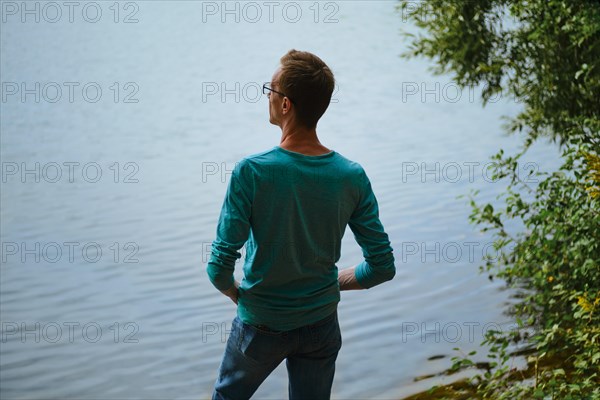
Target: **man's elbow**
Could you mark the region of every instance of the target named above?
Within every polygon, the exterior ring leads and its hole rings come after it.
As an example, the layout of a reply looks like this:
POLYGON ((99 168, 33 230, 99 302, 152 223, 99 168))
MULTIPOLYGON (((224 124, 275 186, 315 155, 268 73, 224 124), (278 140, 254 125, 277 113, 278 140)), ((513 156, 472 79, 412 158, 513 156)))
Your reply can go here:
POLYGON ((395 276, 396 272, 394 253, 390 252, 389 253, 379 258, 376 269, 379 280, 381 283, 392 280, 395 276))
POLYGON ((233 275, 233 270, 228 269, 210 262, 209 263, 206 270, 210 281, 216 289, 222 291, 226 290, 232 286, 234 280, 233 275))
POLYGON ((378 279, 381 283, 386 282, 391 280, 395 277, 396 271, 394 264, 392 264, 379 269, 377 272, 378 279))
POLYGON ((383 282, 392 280, 395 276, 396 272, 395 266, 393 264, 391 268, 389 268, 385 269, 382 274, 383 282))

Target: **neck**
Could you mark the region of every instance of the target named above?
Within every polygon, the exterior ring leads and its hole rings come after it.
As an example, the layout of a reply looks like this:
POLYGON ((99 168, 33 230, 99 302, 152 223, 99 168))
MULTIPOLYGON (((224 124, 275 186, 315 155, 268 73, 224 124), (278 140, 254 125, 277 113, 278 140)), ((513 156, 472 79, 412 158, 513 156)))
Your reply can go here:
POLYGON ((316 128, 311 129, 301 126, 294 124, 289 123, 281 125, 282 133, 280 143, 281 147, 292 146, 299 146, 297 145, 306 146, 315 145, 322 146, 317 136, 316 128))

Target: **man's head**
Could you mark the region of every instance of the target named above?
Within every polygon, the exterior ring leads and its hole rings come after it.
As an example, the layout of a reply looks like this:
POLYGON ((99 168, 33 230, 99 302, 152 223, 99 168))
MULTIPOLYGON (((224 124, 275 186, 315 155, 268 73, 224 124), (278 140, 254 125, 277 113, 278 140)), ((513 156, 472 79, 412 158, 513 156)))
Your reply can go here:
POLYGON ((283 120, 292 118, 294 123, 308 129, 315 128, 319 119, 325 112, 329 105, 335 84, 333 73, 321 59, 312 53, 295 50, 291 50, 280 59, 281 66, 275 72, 272 79, 271 86, 277 92, 270 93, 269 99, 270 115, 270 122, 280 126, 283 120))

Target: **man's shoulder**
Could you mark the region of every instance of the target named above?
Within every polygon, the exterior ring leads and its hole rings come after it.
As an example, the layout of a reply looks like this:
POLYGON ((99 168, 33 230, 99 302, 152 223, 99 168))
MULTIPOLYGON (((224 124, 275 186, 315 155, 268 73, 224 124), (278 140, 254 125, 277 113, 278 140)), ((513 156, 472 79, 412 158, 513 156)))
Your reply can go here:
MULTIPOLYGON (((236 169, 240 172, 252 173, 253 172, 257 173, 265 167, 270 167, 276 165, 289 165, 290 160, 278 150, 277 146, 257 153, 251 154, 243 157, 240 161, 236 163, 236 169)), ((334 150, 333 157, 329 158, 325 164, 319 164, 314 166, 320 168, 329 163, 339 174, 347 176, 353 176, 362 179, 366 174, 362 165, 358 162, 350 159, 338 152, 334 150)))
POLYGON ((257 153, 253 153, 249 155, 243 157, 240 161, 240 163, 245 163, 260 162, 265 160, 272 159, 276 157, 276 147, 273 147, 266 150, 257 153))
MULTIPOLYGON (((264 151, 248 155, 242 158, 241 162, 249 163, 258 162, 258 163, 266 161, 277 160, 284 160, 288 161, 288 159, 282 151, 277 151, 280 150, 277 145, 264 151)), ((329 160, 347 167, 351 169, 362 170, 362 166, 357 162, 346 157, 337 151, 333 150, 331 151, 335 154, 329 160)))
POLYGON ((244 156, 236 162, 235 170, 239 171, 251 169, 257 165, 268 163, 276 158, 274 155, 275 147, 256 153, 253 153, 249 155, 244 156))
POLYGON ((336 152, 336 153, 338 157, 338 163, 346 167, 353 172, 361 173, 365 172, 362 166, 359 162, 352 160, 344 156, 338 152, 336 152))

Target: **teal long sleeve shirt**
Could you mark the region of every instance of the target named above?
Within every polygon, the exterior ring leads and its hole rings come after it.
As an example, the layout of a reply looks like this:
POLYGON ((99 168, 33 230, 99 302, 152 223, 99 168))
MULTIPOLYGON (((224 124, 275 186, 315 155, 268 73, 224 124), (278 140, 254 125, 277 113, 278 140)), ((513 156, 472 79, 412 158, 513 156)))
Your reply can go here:
POLYGON ((394 278, 395 272, 393 250, 379 218, 378 204, 369 180, 362 166, 333 151, 323 155, 310 156, 286 150, 277 146, 270 150, 246 157, 238 163, 232 172, 218 222, 216 238, 212 244, 207 270, 210 281, 218 290, 227 290, 234 282, 233 274, 236 260, 241 257, 240 249, 246 244, 246 255, 243 267, 244 277, 239 286, 238 315, 243 322, 253 325, 265 325, 275 330, 290 330, 323 319, 336 310, 340 297, 337 263, 340 257, 341 240, 348 225, 362 249, 364 261, 356 267, 355 276, 361 286, 367 289, 394 278))

